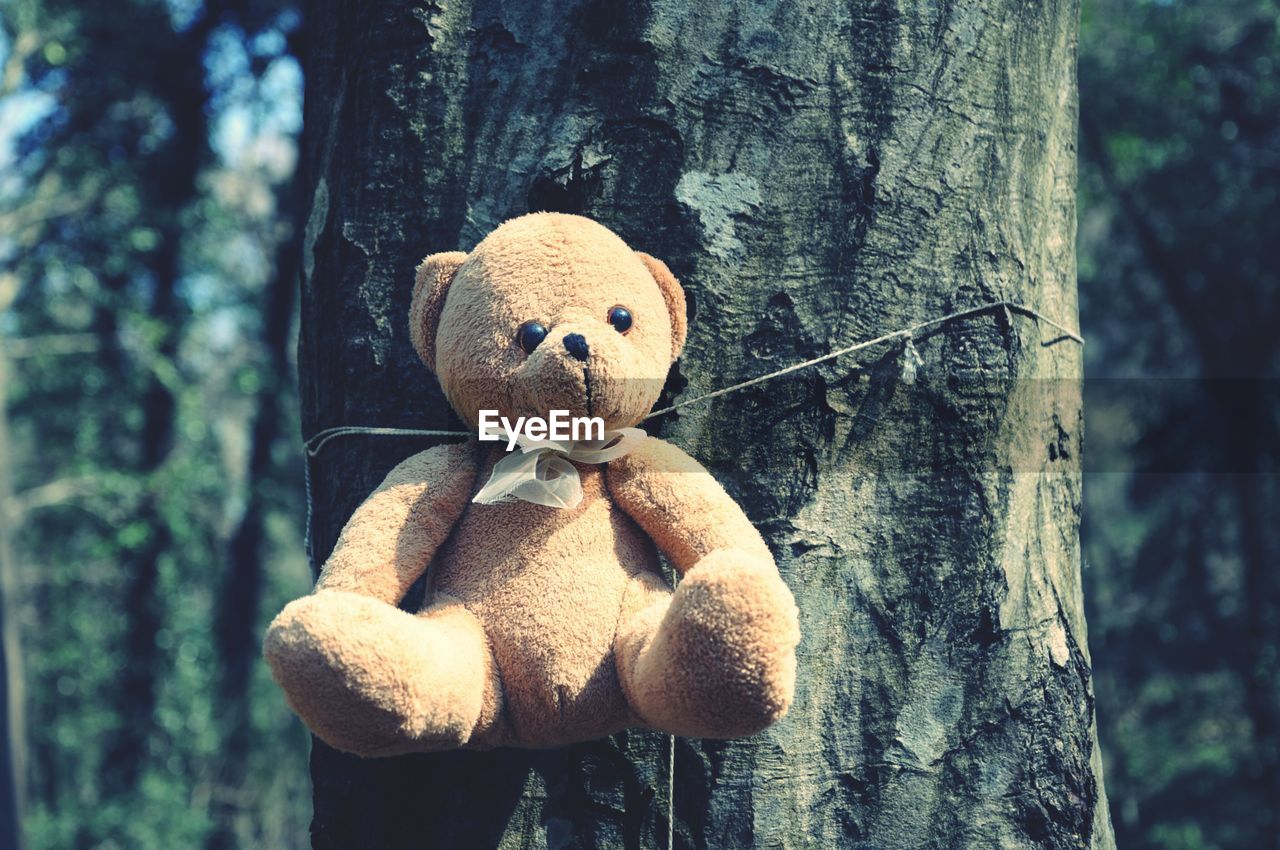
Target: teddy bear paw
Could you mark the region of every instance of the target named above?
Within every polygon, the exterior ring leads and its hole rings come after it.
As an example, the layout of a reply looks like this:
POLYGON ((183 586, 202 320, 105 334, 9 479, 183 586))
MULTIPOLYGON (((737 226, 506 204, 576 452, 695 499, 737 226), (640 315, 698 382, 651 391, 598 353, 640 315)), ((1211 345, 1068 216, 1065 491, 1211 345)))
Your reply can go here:
POLYGON ((793 697, 796 671, 795 648, 799 640, 798 613, 792 596, 772 563, 745 552, 723 551, 710 554, 688 571, 677 587, 661 624, 639 653, 634 666, 635 688, 646 720, 664 730, 696 737, 736 737, 755 733, 777 721, 787 712, 793 697))

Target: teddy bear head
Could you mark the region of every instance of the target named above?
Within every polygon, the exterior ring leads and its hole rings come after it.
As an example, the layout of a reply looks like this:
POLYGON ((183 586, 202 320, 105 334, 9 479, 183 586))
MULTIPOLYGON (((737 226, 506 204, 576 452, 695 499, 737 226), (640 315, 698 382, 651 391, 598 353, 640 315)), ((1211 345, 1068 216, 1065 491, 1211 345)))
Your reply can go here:
POLYGON ((686 331, 685 302, 682 288, 663 262, 629 248, 620 237, 588 218, 558 213, 534 213, 508 221, 489 234, 470 253, 448 252, 428 256, 417 270, 410 314, 412 343, 423 361, 435 372, 450 403, 464 421, 476 426, 480 410, 492 409, 514 421, 519 416, 548 416, 550 410, 566 410, 570 416, 600 416, 608 430, 630 426, 642 420, 658 399, 668 371, 682 348, 686 331))

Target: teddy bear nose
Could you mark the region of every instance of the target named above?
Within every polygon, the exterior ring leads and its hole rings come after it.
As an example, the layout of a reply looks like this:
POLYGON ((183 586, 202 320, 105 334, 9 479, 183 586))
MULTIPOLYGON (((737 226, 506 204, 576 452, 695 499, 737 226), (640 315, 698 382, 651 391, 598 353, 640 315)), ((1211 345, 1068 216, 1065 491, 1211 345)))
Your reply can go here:
POLYGON ((580 361, 586 361, 589 354, 589 347, 586 339, 582 334, 572 333, 564 337, 563 342, 566 349, 571 356, 580 361))

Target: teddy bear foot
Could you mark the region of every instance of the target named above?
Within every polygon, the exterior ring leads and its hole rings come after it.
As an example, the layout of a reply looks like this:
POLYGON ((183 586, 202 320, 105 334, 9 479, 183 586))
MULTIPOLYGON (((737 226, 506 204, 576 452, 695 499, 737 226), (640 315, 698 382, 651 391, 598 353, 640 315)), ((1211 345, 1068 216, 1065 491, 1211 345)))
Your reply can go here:
POLYGON ((637 614, 619 634, 616 646, 620 676, 632 706, 647 723, 662 731, 689 737, 729 738, 754 734, 784 716, 793 698, 796 671, 795 648, 799 640, 798 614, 793 598, 773 566, 750 553, 720 550, 705 557, 686 573, 672 596, 637 614))
POLYGON ((268 629, 263 650, 273 674, 293 708, 316 735, 334 748, 366 757, 457 748, 490 731, 500 714, 500 690, 484 631, 474 616, 455 600, 444 598, 415 616, 375 599, 343 591, 323 590, 289 604, 268 629))

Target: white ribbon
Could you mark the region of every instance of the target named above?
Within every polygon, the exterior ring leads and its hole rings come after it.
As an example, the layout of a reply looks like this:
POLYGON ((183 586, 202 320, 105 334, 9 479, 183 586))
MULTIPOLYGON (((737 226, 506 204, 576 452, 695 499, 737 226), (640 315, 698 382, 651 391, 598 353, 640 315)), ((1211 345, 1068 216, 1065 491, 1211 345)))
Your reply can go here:
MULTIPOLYGON (((603 440, 557 441, 532 439, 518 432, 513 436, 521 451, 511 451, 495 464, 490 478, 473 499, 474 503, 491 504, 514 498, 554 508, 571 509, 580 503, 583 495, 579 473, 571 461, 594 464, 607 462, 630 453, 649 436, 643 429, 632 427, 605 432, 603 440)), ((508 431, 504 436, 511 440, 512 434, 508 431)))

